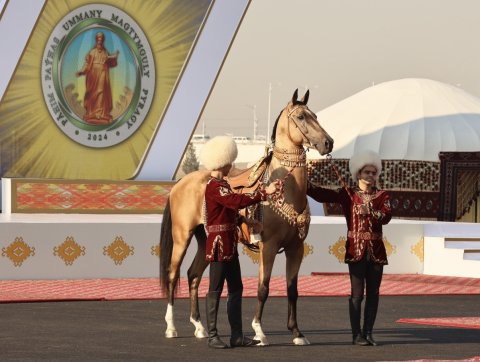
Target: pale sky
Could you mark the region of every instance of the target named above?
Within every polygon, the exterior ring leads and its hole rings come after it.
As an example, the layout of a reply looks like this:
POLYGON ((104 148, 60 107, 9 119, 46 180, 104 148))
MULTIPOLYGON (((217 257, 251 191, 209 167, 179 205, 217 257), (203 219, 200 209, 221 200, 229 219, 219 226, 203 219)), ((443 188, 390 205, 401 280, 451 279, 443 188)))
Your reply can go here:
POLYGON ((480 43, 478 39, 480 32, 480 1, 474 0, 252 0, 196 131, 200 134, 205 124, 205 133, 211 136, 228 133, 238 136, 253 136, 253 108, 255 104, 258 121, 258 134, 266 134, 268 107, 269 83, 273 83, 271 97, 271 127, 280 110, 284 107, 297 86, 302 94, 306 85, 311 91, 309 106, 315 113, 348 97, 374 84, 404 78, 427 78, 459 86, 471 94, 480 97, 480 43))

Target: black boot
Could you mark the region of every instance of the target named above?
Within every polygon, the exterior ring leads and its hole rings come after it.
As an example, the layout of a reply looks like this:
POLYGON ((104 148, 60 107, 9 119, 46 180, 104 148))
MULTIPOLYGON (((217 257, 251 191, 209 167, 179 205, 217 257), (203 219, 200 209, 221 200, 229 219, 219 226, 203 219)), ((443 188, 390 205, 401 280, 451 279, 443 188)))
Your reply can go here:
POLYGON ((371 332, 366 334, 365 334, 364 338, 368 343, 368 344, 372 346, 376 346, 378 345, 375 340, 374 340, 371 332))
POLYGON ((217 317, 219 304, 221 293, 219 292, 210 292, 207 294, 206 303, 207 329, 208 329, 208 346, 212 348, 223 349, 229 347, 219 338, 217 330, 217 317))
POLYGON ((365 346, 369 344, 363 337, 361 333, 360 325, 361 313, 361 305, 363 298, 358 298, 351 297, 349 300, 349 312, 352 334, 353 339, 351 344, 365 346))
POLYGON ((230 347, 243 347, 252 346, 261 342, 259 341, 253 340, 243 335, 242 318, 242 289, 231 293, 229 293, 227 303, 227 312, 228 318, 231 328, 230 347))
POLYGON ((375 320, 378 308, 379 300, 379 295, 374 295, 372 296, 367 296, 365 306, 364 315, 363 336, 370 346, 374 346, 378 345, 373 338, 372 333, 375 320))

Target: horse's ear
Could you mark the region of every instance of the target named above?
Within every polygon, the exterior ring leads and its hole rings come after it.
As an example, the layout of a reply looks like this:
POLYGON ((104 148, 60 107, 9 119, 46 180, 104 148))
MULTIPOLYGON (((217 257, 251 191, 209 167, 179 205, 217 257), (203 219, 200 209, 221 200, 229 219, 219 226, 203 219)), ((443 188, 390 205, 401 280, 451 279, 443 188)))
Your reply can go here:
POLYGON ((298 102, 298 88, 297 88, 294 93, 292 97, 292 104, 294 104, 298 102))
POLYGON ((300 101, 301 102, 305 105, 307 105, 309 97, 309 91, 308 89, 303 97, 300 101))

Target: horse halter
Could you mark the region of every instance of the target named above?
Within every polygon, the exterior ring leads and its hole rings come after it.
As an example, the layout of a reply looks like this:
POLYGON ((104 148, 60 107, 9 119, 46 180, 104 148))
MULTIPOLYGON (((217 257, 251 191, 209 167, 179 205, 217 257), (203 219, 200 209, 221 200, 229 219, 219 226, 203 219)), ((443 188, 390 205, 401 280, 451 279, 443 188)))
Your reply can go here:
MULTIPOLYGON (((273 156, 280 161, 280 165, 287 167, 293 167, 288 174, 292 172, 294 168, 299 167, 306 167, 306 149, 302 146, 299 147, 292 150, 290 149, 276 147, 274 144, 273 149, 273 156)), ((288 136, 291 141, 290 132, 290 125, 289 121, 291 120, 299 130, 301 133, 303 138, 310 143, 309 140, 291 115, 301 106, 295 106, 292 110, 287 113, 287 118, 288 126, 287 124, 288 136)))
MULTIPOLYGON (((292 110, 288 112, 287 117, 287 121, 292 121, 297 129, 298 129, 302 136, 304 141, 308 142, 309 145, 311 145, 310 139, 305 134, 309 132, 308 131, 304 126, 298 124, 296 120, 292 116, 297 109, 301 107, 298 105, 292 108, 292 110)), ((290 133, 290 123, 288 123, 288 128, 287 126, 289 137, 291 140, 290 133)))
MULTIPOLYGON (((276 159, 280 161, 280 165, 286 167, 290 167, 290 169, 282 180, 283 183, 288 178, 295 168, 300 167, 306 167, 306 153, 308 149, 304 149, 303 145, 292 150, 293 149, 280 148, 274 145, 273 146, 273 155, 276 159)), ((310 144, 308 137, 306 137, 304 132, 302 132, 301 127, 297 124, 292 115, 300 106, 298 105, 291 110, 287 113, 287 125, 288 137, 291 141, 290 132, 290 118, 301 133, 303 138, 310 144)))

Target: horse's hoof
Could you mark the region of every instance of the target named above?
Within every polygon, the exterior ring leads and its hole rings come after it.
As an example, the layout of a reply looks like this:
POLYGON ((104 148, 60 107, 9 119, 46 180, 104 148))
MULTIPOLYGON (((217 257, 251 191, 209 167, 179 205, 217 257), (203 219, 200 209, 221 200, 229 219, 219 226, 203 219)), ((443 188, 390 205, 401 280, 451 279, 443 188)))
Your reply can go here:
POLYGON ((269 343, 261 327, 261 323, 256 321, 255 322, 255 318, 252 322, 252 327, 255 333, 255 337, 252 339, 256 340, 261 342, 255 346, 267 346, 270 344, 269 343))
POLYGON ((208 335, 200 320, 196 320, 191 317, 190 318, 190 322, 194 325, 195 329, 194 336, 197 338, 207 338, 208 336, 208 335))
POLYGON ((310 345, 310 342, 304 337, 297 337, 293 339, 293 343, 296 345, 302 345, 300 346, 306 345, 310 345))
POLYGON ((196 338, 202 339, 200 338, 207 338, 208 336, 208 335, 205 329, 203 328, 201 329, 196 329, 194 334, 196 338))
POLYGON ((167 329, 165 333, 165 337, 168 338, 174 338, 178 337, 178 334, 176 330, 171 329, 167 329))
POLYGON ((256 346, 268 346, 269 344, 268 340, 265 335, 261 336, 257 336, 257 335, 252 339, 261 342, 255 345, 256 346))

